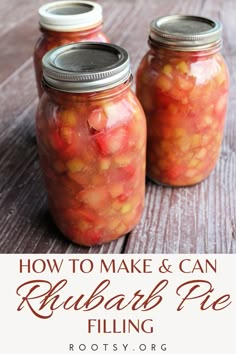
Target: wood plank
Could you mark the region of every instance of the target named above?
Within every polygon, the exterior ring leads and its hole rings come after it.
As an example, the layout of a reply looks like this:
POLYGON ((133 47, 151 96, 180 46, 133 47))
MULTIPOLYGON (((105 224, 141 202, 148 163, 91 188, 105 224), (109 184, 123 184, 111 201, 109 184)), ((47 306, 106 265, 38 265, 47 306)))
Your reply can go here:
MULTIPOLYGON (((22 22, 31 22, 30 18, 32 15, 36 15, 36 11, 40 6, 49 1, 41 0, 28 1, 10 0, 12 1, 5 0, 1 0, 0 5, 0 37, 2 37, 9 31, 17 26, 22 22)), ((36 26, 38 26, 38 22, 36 18, 36 26)), ((25 34, 28 35, 28 34, 25 30, 25 34)))
POLYGON ((1 70, 0 73, 0 83, 7 79, 12 73, 18 69, 20 65, 23 65, 25 61, 29 59, 33 52, 33 48, 36 41, 38 35, 38 31, 35 27, 36 16, 32 16, 29 21, 23 22, 16 26, 2 37, 0 39, 1 52, 0 61, 1 70))

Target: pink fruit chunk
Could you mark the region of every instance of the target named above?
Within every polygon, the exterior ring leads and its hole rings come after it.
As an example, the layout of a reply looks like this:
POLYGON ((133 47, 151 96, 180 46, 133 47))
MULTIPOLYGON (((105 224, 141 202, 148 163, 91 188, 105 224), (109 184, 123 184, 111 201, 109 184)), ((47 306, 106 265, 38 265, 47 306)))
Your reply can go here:
POLYGON ((109 130, 111 131, 106 131, 103 133, 96 135, 96 141, 98 145, 100 151, 102 155, 108 155, 123 151, 126 147, 128 142, 128 138, 127 129, 123 127, 118 127, 116 128, 109 130))
POLYGON ((98 108, 98 109, 93 110, 88 119, 88 122, 89 126, 97 131, 101 131, 105 129, 107 124, 107 118, 103 110, 98 108))

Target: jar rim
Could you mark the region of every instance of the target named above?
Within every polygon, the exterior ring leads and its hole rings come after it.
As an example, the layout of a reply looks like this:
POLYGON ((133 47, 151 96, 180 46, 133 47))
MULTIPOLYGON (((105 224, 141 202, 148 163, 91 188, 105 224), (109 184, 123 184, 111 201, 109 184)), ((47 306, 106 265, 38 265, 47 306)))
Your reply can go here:
POLYGON ((71 1, 57 1, 51 2, 40 7, 38 11, 39 19, 39 23, 42 28, 54 31, 75 31, 79 30, 93 27, 97 26, 103 22, 102 6, 92 1, 83 1, 73 0, 71 1))
POLYGON ((127 81, 131 75, 129 55, 125 49, 113 44, 93 42, 81 42, 79 43, 68 44, 53 49, 44 55, 42 60, 43 72, 43 79, 46 84, 51 87, 64 92, 80 93, 101 91, 115 87, 127 81))
POLYGON ((211 48, 215 48, 217 49, 221 48, 222 42, 221 35, 222 37, 222 24, 218 21, 214 20, 210 18, 190 15, 171 15, 156 18, 151 22, 149 40, 151 44, 161 46, 170 49, 182 51, 190 51, 207 50, 211 48))

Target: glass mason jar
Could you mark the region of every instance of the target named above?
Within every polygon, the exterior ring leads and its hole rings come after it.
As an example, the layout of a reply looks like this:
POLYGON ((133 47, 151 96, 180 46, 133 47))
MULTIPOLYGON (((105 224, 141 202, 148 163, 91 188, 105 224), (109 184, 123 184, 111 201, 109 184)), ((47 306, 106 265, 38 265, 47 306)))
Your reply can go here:
POLYGON ((43 59, 43 70, 44 74, 43 83, 45 91, 39 103, 36 121, 36 129, 39 155, 43 174, 45 180, 48 197, 49 208, 57 226, 66 236, 76 243, 89 246, 109 242, 129 232, 139 221, 143 210, 145 191, 146 129, 146 119, 141 106, 135 95, 130 89, 131 81, 129 58, 126 51, 116 45, 96 43, 79 43, 59 47, 46 54, 43 59))
POLYGON ((34 64, 39 98, 42 96, 43 90, 41 83, 42 83, 42 57, 50 50, 61 45, 77 42, 89 41, 98 42, 109 42, 108 39, 102 31, 102 21, 103 23, 102 7, 97 3, 89 1, 57 1, 44 5, 39 8, 39 20, 41 35, 36 44, 34 51, 34 64))
POLYGON ((219 51, 221 47, 221 37, 222 25, 210 19, 192 16, 177 16, 159 17, 152 22, 149 40, 150 49, 141 62, 137 72, 136 83, 136 93, 144 109, 147 120, 147 175, 152 181, 169 186, 187 186, 197 184, 206 178, 214 168, 219 156, 223 135, 229 88, 229 77, 227 67, 223 58, 219 51))

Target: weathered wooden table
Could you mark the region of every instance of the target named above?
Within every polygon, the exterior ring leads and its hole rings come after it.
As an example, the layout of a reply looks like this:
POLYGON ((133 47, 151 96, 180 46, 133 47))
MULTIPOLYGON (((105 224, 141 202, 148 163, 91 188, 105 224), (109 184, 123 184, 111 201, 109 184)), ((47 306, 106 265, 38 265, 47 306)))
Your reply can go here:
POLYGON ((76 246, 65 239, 55 227, 48 213, 43 183, 40 173, 34 131, 34 119, 37 102, 37 97, 32 58, 33 47, 39 35, 38 29, 37 8, 48 1, 42 0, 0 0, 0 89, 1 93, 0 100, 0 253, 184 253, 236 253, 236 124, 234 120, 236 104, 234 93, 236 89, 235 51, 236 45, 236 1, 229 0, 101 0, 104 10, 104 29, 112 41, 126 48, 130 52, 133 73, 135 73, 140 60, 146 51, 150 21, 156 16, 179 13, 209 16, 221 20, 224 25, 224 42, 223 53, 228 63, 231 76, 231 95, 224 141, 220 158, 215 170, 207 180, 195 187, 174 189, 161 187, 147 181, 146 198, 146 205, 141 222, 131 233, 111 243, 98 247, 85 248, 76 246))

